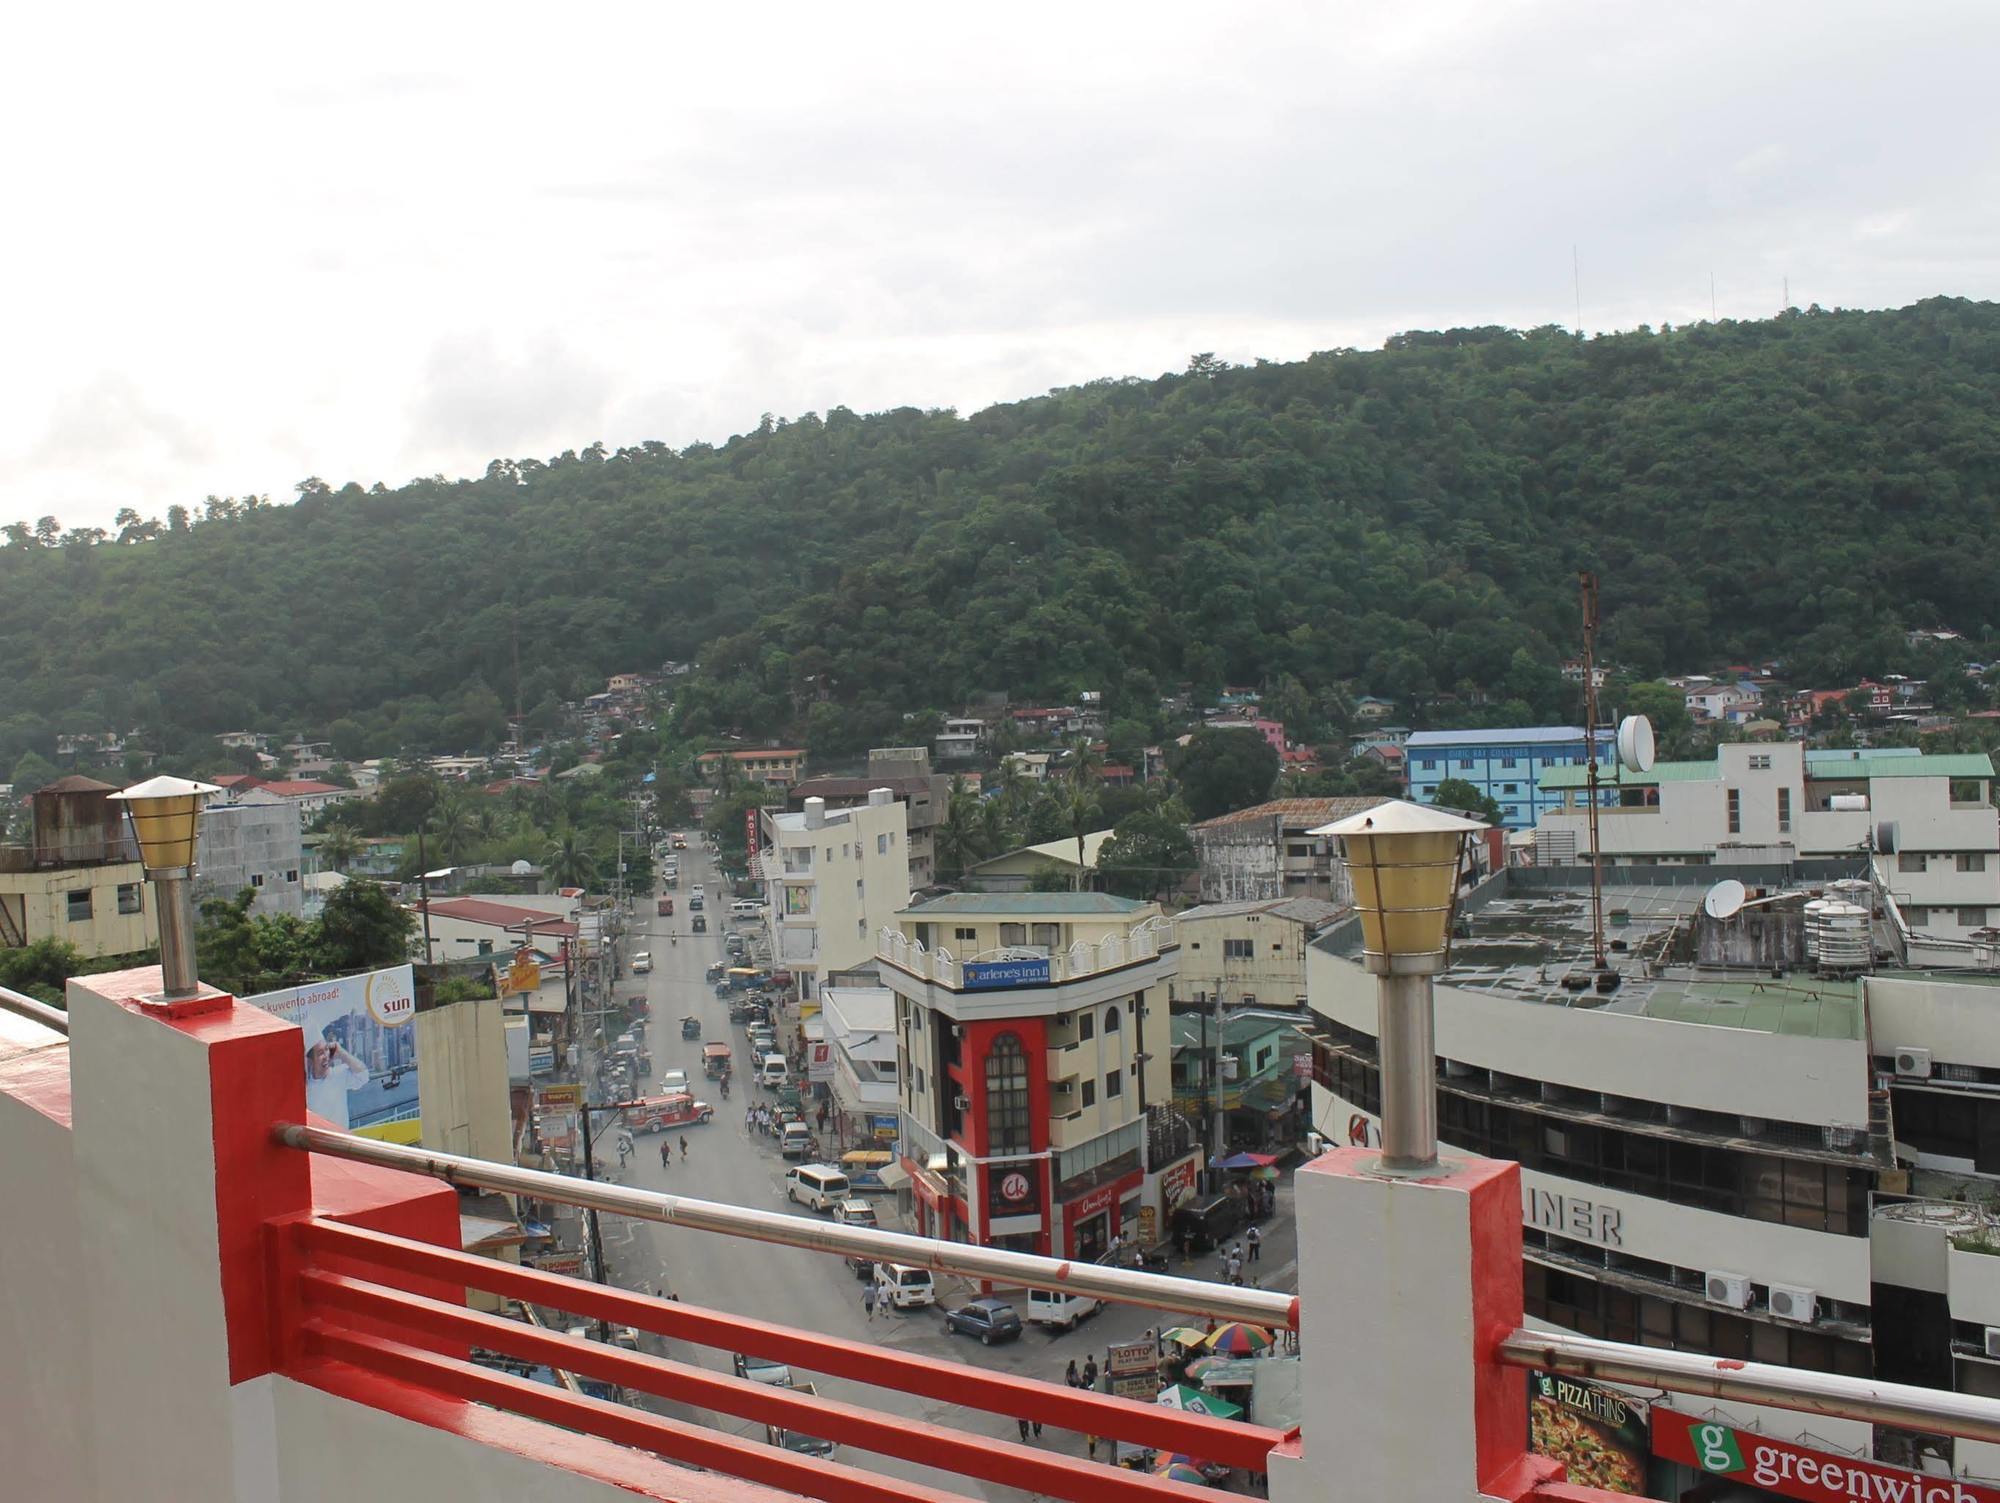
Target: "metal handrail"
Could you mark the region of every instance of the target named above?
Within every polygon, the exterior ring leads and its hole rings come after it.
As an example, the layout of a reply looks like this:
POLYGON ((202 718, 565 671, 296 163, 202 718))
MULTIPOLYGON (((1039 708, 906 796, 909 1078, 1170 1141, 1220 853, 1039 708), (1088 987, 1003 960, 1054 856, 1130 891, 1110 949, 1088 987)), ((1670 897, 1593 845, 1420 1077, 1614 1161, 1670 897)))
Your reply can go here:
POLYGON ((1514 1366, 1866 1422, 1879 1423, 1989 1442, 2000 1442, 2000 1401, 1950 1391, 1672 1350, 1629 1345, 1558 1333, 1521 1329, 1502 1339, 1496 1352, 1500 1360, 1514 1366))
POLYGON ((1110 1301, 1284 1329, 1297 1329, 1298 1299, 1283 1292, 1244 1288, 834 1223, 600 1182, 389 1143, 333 1130, 286 1123, 272 1127, 273 1138, 286 1146, 438 1178, 457 1186, 474 1186, 676 1226, 827 1253, 856 1256, 1025 1287, 1066 1290, 1110 1301))
POLYGON ((0 1009, 17 1014, 65 1036, 69 1035, 69 1020, 65 1012, 27 995, 0 987, 0 1009))

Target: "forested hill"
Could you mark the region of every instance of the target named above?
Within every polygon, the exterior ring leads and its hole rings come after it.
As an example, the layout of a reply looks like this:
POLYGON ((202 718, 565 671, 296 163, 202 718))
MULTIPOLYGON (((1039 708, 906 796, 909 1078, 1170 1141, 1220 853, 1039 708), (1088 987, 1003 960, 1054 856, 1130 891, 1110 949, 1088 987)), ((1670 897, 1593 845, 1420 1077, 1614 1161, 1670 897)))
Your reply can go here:
POLYGON ((981 689, 1059 698, 1091 686, 1136 699, 1178 681, 1288 684, 1288 692, 1417 695, 1472 684, 1534 706, 1574 639, 1576 569, 1602 576, 1609 653, 1634 674, 1774 653, 1810 682, 1892 667, 1906 626, 1942 625, 1990 638, 2000 578, 1993 537, 2000 464, 2000 306, 1940 298, 1891 313, 1823 313, 1594 338, 1487 328, 1398 336, 1383 350, 1097 383, 980 411, 809 415, 712 446, 588 449, 550 461, 495 461, 482 479, 372 489, 307 482, 293 505, 221 504, 104 534, 15 527, 0 552, 0 763, 61 728, 160 726, 183 735, 249 725, 343 728, 370 751, 479 744, 513 696, 516 640, 527 705, 598 686, 606 673, 698 657, 704 670, 686 698, 696 724, 811 735, 826 750, 896 734, 903 710, 950 706, 981 689))

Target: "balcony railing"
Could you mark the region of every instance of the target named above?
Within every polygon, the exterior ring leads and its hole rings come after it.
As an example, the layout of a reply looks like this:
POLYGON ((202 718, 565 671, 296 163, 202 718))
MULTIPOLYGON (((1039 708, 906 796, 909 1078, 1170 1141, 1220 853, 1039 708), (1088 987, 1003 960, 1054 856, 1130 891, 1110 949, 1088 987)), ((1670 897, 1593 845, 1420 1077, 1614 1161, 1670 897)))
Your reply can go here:
MULTIPOLYGON (((1122 934, 1112 934, 1097 942, 1081 940, 1048 953, 1051 984, 1061 984, 1153 958, 1176 945, 1173 920, 1161 917, 1150 919, 1122 934)), ((877 957, 909 973, 960 990, 964 989, 963 963, 995 962, 1019 958, 1031 946, 1011 946, 960 957, 942 945, 933 951, 893 927, 885 926, 878 935, 877 957)))

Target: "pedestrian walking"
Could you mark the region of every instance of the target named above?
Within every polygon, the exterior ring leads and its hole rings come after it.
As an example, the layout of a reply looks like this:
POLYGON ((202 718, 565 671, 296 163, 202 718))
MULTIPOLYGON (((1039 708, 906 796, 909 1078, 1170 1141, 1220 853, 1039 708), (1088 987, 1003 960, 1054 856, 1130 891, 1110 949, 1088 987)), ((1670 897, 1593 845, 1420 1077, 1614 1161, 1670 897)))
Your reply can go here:
POLYGON ((1042 1433, 1043 1427, 1042 1422, 1038 1420, 1032 1421, 1032 1428, 1034 1436, 1039 1438, 1042 1433))
POLYGON ((1095 1434, 1086 1434, 1089 1460, 1095 1461, 1097 1452, 1098 1438, 1095 1434))
POLYGON ((1111 1266, 1116 1267, 1121 1265, 1124 1242, 1122 1232, 1114 1234, 1110 1242, 1109 1259, 1111 1266))
POLYGON ((660 1156, 663 1169, 670 1167, 672 1162, 672 1150, 670 1141, 663 1137, 660 1147, 660 1156))
POLYGON ((1021 1417, 1018 1421, 1020 1439, 1024 1444, 1029 1440, 1030 1428, 1030 1421, 1021 1417))
POLYGON ((681 1157, 683 1164, 686 1160, 688 1155, 688 1142, 684 1135, 679 1138, 679 1145, 681 1157))
POLYGON ((872 1322, 875 1314, 877 1299, 877 1290, 872 1281, 864 1286, 863 1299, 864 1307, 868 1320, 872 1322))
POLYGON ((1070 1359, 1066 1370, 1065 1379, 1066 1385, 1072 1388, 1081 1387, 1081 1379, 1075 1359, 1070 1359))
POLYGON ((1087 1358, 1082 1373, 1082 1382, 1080 1386, 1089 1390, 1095 1390, 1098 1373, 1094 1355, 1087 1358))
POLYGON ((1242 1255, 1237 1252, 1232 1252, 1227 1263, 1228 1276, 1232 1283, 1241 1284, 1242 1255))
POLYGON ((1261 1246, 1263 1238, 1260 1229, 1253 1225, 1247 1233, 1248 1261, 1254 1264, 1260 1260, 1261 1246))

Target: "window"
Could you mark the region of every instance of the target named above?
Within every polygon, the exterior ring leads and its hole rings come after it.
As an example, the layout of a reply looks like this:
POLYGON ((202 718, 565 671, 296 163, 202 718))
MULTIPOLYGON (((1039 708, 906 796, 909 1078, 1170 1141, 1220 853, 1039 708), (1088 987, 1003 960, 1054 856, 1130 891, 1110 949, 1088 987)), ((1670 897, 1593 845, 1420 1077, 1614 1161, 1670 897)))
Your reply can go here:
POLYGON ((1106 1008, 1103 1025, 1103 1032, 1107 1035, 1120 1031, 1121 1025, 1121 1015, 1118 1006, 1114 1004, 1106 1008))
POLYGON ((889 848, 889 836, 885 833, 877 835, 877 848, 878 854, 886 854, 889 848))
POLYGON ((1475 764, 1474 759, 1467 757, 1459 759, 1458 766, 1460 770, 1470 770, 1474 768, 1475 764))
POLYGON ((1986 856, 1984 852, 1961 852, 1956 854, 1956 870, 1963 873, 1986 871, 1986 856))
POLYGON ((1420 764, 1421 768, 1426 771, 1435 771, 1437 768, 1437 759, 1433 757, 1422 758, 1420 764))
POLYGON ((855 884, 855 896, 858 904, 863 903, 865 899, 864 882, 862 879, 856 879, 855 884))
POLYGON ((923 1014, 921 1010, 912 1009, 910 1016, 911 1032, 921 1032, 923 1027, 923 1014))
POLYGON ((1104 1094, 1107 1099, 1118 1097, 1122 1094, 1122 1072, 1115 1070, 1106 1074, 1104 1078, 1104 1094))
POLYGON ((1748 759, 1749 770, 1756 771, 1769 771, 1772 766, 1772 757, 1768 754, 1751 754, 1748 759))
POLYGON ((1898 871, 1904 873, 1924 873, 1927 869, 1927 853, 1905 851, 1898 854, 1898 871))
POLYGON ((1096 1021, 1094 1012, 1085 1011, 1077 1015, 1077 1034, 1079 1041, 1089 1040, 1095 1037, 1095 1027, 1096 1021))
POLYGON ((996 1035, 985 1062, 986 1107, 989 1153, 1025 1152, 1031 1147, 1027 1057, 1019 1036, 1011 1031, 996 1035))
POLYGON ((90 889, 80 889, 67 892, 67 918, 69 922, 89 922, 92 916, 92 895, 90 889))
POLYGON ((1924 906, 1904 904, 1899 906, 1905 921, 1910 927, 1921 927, 1929 922, 1929 910, 1924 906))
POLYGON ((477 943, 477 953, 482 956, 493 954, 494 942, 489 939, 479 939, 477 943))
POLYGON ((1957 910, 1957 921, 1961 927, 1976 928, 1985 927, 1987 920, 1987 909, 1982 906, 1960 906, 1957 910))
POLYGON ((1036 947, 1045 948, 1052 951, 1060 945, 1060 926, 1056 924, 1033 924, 1031 928, 1031 944, 1036 947))
POLYGON ((251 887, 261 889, 265 884, 265 880, 263 874, 259 873, 252 873, 250 879, 251 887))
POLYGON ((1540 764, 1544 769, 1558 765, 1558 758, 1551 755, 1543 755, 1540 760, 1540 764))
POLYGON ((1270 1046, 1265 1046, 1259 1050, 1256 1056, 1253 1068, 1256 1073, 1261 1073, 1269 1066, 1274 1049, 1270 1046))
POLYGON ((1511 769, 1517 766, 1517 757, 1513 755, 1502 756, 1501 765, 1503 769, 1511 769))
POLYGON ((124 915, 136 914, 143 911, 142 886, 139 884, 119 884, 117 891, 117 912, 124 915))
POLYGON ((969 927, 956 927, 954 931, 954 939, 959 942, 966 943, 976 942, 977 936, 977 929, 969 927))
POLYGON ((1224 959, 1251 959, 1254 952, 1253 940, 1248 939, 1224 939, 1224 959))
POLYGON ((1519 785, 1516 783, 1508 783, 1503 785, 1503 793, 1510 795, 1517 795, 1519 790, 1519 785))
POLYGON ((1310 845, 1293 843, 1287 846, 1287 856, 1294 858, 1309 858, 1311 854, 1310 845))
POLYGON ((1777 801, 1777 809, 1778 829, 1780 833, 1789 833, 1791 829, 1791 791, 1789 787, 1782 787, 1778 790, 1777 801))
POLYGON ((1027 940, 1027 925, 1016 923, 1003 923, 999 926, 1001 947, 1025 946, 1027 940))
POLYGON ((1095 1082, 1087 1080, 1081 1083, 1081 1106, 1087 1108, 1095 1105, 1096 1097, 1096 1089, 1095 1082))
POLYGON ((1727 792, 1727 831, 1731 834, 1740 834, 1742 829, 1740 798, 1740 790, 1731 787, 1727 792))
POLYGON ((915 1074, 914 1094, 920 1095, 924 1093, 926 1088, 925 1072, 919 1067, 915 1074))

